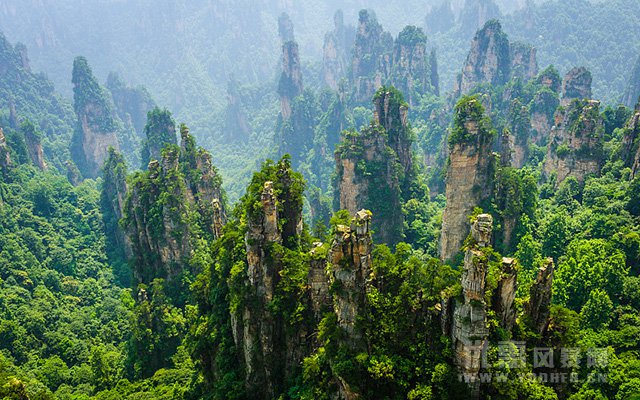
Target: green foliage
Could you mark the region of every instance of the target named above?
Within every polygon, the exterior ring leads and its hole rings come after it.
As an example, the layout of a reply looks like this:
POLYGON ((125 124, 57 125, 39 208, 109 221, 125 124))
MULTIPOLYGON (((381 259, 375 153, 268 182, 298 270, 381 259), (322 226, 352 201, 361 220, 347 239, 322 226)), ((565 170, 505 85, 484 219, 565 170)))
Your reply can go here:
POLYGON ((485 109, 477 96, 467 96, 459 100, 455 107, 454 124, 453 128, 449 137, 449 145, 451 148, 457 145, 469 145, 473 143, 484 143, 493 138, 496 134, 493 128, 490 120, 485 114, 485 109))

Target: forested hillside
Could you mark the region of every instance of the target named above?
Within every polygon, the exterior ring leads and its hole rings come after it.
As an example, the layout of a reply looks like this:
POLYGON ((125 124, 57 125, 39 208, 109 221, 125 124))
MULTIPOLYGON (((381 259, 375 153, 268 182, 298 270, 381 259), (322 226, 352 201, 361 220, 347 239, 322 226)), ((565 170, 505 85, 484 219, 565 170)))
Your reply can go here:
POLYGON ((0 4, 0 55, 0 398, 13 400, 198 399, 355 399, 640 400, 640 69, 636 60, 637 9, 631 1, 503 2, 468 0, 420 3, 358 2, 291 5, 266 2, 26 2, 0 4), (27 39, 28 46, 12 41, 13 34, 27 39))

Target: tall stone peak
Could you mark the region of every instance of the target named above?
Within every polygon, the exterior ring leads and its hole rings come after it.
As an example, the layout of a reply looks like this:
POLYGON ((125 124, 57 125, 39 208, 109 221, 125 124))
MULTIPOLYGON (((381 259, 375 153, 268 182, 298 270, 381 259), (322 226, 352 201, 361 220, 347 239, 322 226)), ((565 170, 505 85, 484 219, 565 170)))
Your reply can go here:
POLYGON ((459 16, 459 22, 465 33, 471 34, 489 21, 501 18, 501 14, 500 9, 494 1, 495 0, 466 0, 459 16))
POLYGON ((537 272, 536 278, 530 289, 529 301, 525 305, 525 312, 535 332, 541 336, 545 333, 549 325, 550 308, 551 304, 553 280, 555 268, 553 258, 547 258, 537 272))
POLYGON ((455 83, 454 92, 457 96, 468 94, 479 84, 503 85, 513 78, 518 78, 526 82, 536 77, 538 73, 538 67, 535 48, 531 45, 518 42, 510 42, 499 21, 494 19, 487 21, 483 27, 476 32, 469 52, 462 71, 455 83))
POLYGON ((294 28, 293 23, 289 15, 285 11, 279 15, 278 20, 278 30, 280 38, 282 42, 295 41, 294 34, 294 28))
POLYGON ((149 163, 147 172, 138 174, 134 177, 124 206, 125 224, 132 247, 134 259, 134 276, 137 283, 149 283, 156 278, 162 278, 175 283, 176 278, 184 271, 190 271, 189 259, 196 239, 200 236, 215 238, 216 226, 225 221, 216 221, 214 217, 219 214, 224 219, 224 195, 221 185, 221 179, 211 161, 210 155, 202 149, 197 149, 193 138, 185 126, 182 130, 183 140, 182 147, 171 145, 165 147, 159 160, 153 158, 149 163), (223 211, 215 211, 213 204, 222 205, 223 211))
POLYGON ((28 120, 27 120, 21 124, 20 131, 24 136, 28 154, 31 162, 37 167, 42 170, 46 170, 48 167, 44 158, 44 154, 41 142, 42 134, 38 131, 36 129, 35 125, 28 120))
POLYGON ((458 79, 455 91, 459 94, 467 94, 476 86, 481 83, 488 83, 494 85, 501 85, 506 83, 509 79, 511 71, 510 48, 509 41, 506 34, 503 31, 500 22, 496 20, 490 20, 476 34, 472 42, 471 49, 468 55, 462 72, 458 79))
POLYGON ((323 78, 326 85, 331 89, 335 91, 339 89, 340 80, 347 75, 349 59, 355 38, 355 28, 352 26, 345 26, 343 14, 341 10, 337 10, 334 16, 334 29, 325 35, 323 49, 323 78))
POLYGON ((538 74, 537 51, 535 47, 529 44, 518 42, 512 42, 510 45, 511 73, 512 77, 518 78, 525 82, 535 78, 538 74))
POLYGON ((625 125, 622 140, 620 155, 626 166, 630 167, 632 171, 631 172, 632 177, 637 176, 640 171, 640 147, 638 138, 640 137, 640 103, 637 103, 633 113, 625 125))
POLYGON ((551 65, 541 71, 536 79, 536 82, 556 93, 560 93, 562 86, 562 80, 559 73, 556 68, 552 65, 551 65))
POLYGON ((155 107, 147 113, 147 120, 143 130, 146 138, 143 144, 142 152, 141 156, 142 160, 142 167, 145 168, 152 159, 159 160, 161 157, 161 152, 164 147, 168 145, 177 145, 176 128, 175 123, 170 112, 166 109, 161 109, 155 107))
POLYGON ((494 157, 492 151, 495 133, 482 105, 479 99, 475 97, 465 97, 455 106, 454 126, 449 139, 449 161, 447 169, 445 194, 447 201, 443 216, 440 243, 441 260, 447 261, 460 251, 462 245, 469 232, 468 217, 476 207, 491 197, 494 168, 494 157))
POLYGON ((72 158, 85 178, 94 178, 98 176, 101 168, 107 156, 109 146, 119 150, 119 144, 117 136, 118 124, 114 118, 111 106, 104 90, 93 75, 92 71, 85 57, 78 57, 74 60, 72 77, 74 100, 74 107, 78 121, 72 144, 72 158))
POLYGON ((298 45, 295 41, 288 41, 283 43, 282 48, 282 70, 278 85, 278 93, 280 97, 282 118, 286 120, 291 117, 292 109, 292 103, 293 99, 301 94, 303 90, 303 86, 301 66, 298 45))
POLYGON ((565 76, 562 82, 562 98, 561 105, 568 105, 574 99, 578 99, 580 100, 592 98, 592 91, 591 87, 592 83, 592 77, 591 72, 584 67, 573 67, 565 76))
POLYGON ((239 83, 234 79, 229 79, 227 86, 227 104, 225 112, 224 129, 224 137, 231 141, 239 141, 244 142, 248 140, 251 133, 251 127, 249 123, 243 107, 242 100, 239 89, 239 83))
POLYGON ((623 95, 621 100, 624 105, 630 108, 634 108, 640 99, 640 55, 636 61, 636 62, 629 78, 625 92, 623 95))
POLYGON ((369 209, 375 213, 380 223, 380 229, 376 231, 376 240, 393 246, 402 239, 403 216, 401 210, 401 200, 403 191, 407 191, 408 183, 413 178, 412 149, 412 142, 407 120, 407 106, 400 92, 393 88, 382 87, 374 97, 374 117, 369 127, 364 128, 359 132, 347 132, 335 152, 336 168, 336 182, 335 199, 336 207, 347 210, 353 215, 363 208, 369 209), (380 204, 383 198, 385 205, 380 204))
POLYGON ((127 128, 136 132, 138 136, 143 136, 143 132, 148 112, 155 108, 156 104, 145 87, 141 86, 133 87, 127 85, 117 73, 110 72, 107 79, 106 87, 110 92, 117 115, 127 128))
POLYGON ((0 126, 0 168, 5 169, 11 165, 11 161, 9 149, 7 145, 3 130, 0 126))
POLYGON ((421 29, 415 26, 406 26, 398 35, 394 43, 393 56, 391 74, 391 81, 401 92, 406 94, 407 100, 412 106, 417 100, 413 99, 423 93, 437 91, 437 82, 436 87, 432 87, 432 73, 437 74, 437 65, 434 54, 433 61, 427 51, 427 37, 421 29), (435 71, 431 70, 435 67, 435 71))
POLYGON ((593 100, 583 100, 573 99, 569 104, 558 109, 555 115, 555 124, 551 131, 547 153, 543 168, 544 173, 548 178, 555 171, 557 185, 571 175, 581 182, 589 175, 599 173, 602 162, 603 164, 604 127, 603 117, 600 113, 600 102, 593 100))

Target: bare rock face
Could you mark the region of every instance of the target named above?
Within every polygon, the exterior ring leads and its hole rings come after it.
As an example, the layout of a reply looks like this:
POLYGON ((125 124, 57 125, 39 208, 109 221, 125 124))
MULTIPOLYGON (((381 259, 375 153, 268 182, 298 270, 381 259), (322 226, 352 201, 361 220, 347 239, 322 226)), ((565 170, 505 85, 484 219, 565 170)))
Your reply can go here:
POLYGON ((0 168, 4 169, 8 168, 11 164, 11 161, 9 151, 4 134, 4 133, 1 127, 0 130, 0 168))
POLYGON ((638 139, 640 136, 640 104, 635 107, 634 112, 627 123, 624 129, 624 133, 621 148, 621 156, 625 163, 625 165, 632 169, 632 178, 638 175, 640 171, 640 147, 638 144, 638 139))
POLYGON ((126 182, 127 170, 124 159, 121 154, 110 148, 108 157, 103 168, 103 182, 101 196, 101 205, 107 241, 107 253, 115 255, 121 258, 121 261, 126 260, 133 256, 131 241, 121 226, 120 222, 124 216, 126 196, 128 187, 126 182))
POLYGON ((334 29, 325 35, 323 50, 323 76, 325 84, 334 91, 338 91, 340 79, 346 76, 348 68, 349 60, 355 37, 355 30, 353 26, 345 26, 342 10, 338 10, 334 15, 334 29))
POLYGON ((328 258, 320 252, 323 246, 321 242, 316 242, 310 253, 311 256, 308 279, 310 293, 311 305, 314 315, 314 319, 318 324, 326 311, 331 310, 333 305, 331 296, 329 292, 329 277, 327 268, 328 258))
POLYGON ((101 168, 107 156, 109 147, 119 150, 118 138, 116 134, 118 127, 112 113, 108 98, 96 80, 85 58, 77 57, 74 61, 73 75, 74 95, 74 108, 77 116, 78 122, 72 145, 72 156, 80 171, 85 178, 94 178, 98 176, 101 168))
POLYGON ((338 319, 338 325, 345 331, 350 342, 356 343, 363 337, 356 325, 356 319, 365 306, 366 298, 366 289, 372 269, 372 241, 370 231, 371 212, 361 209, 355 216, 350 226, 339 226, 329 252, 330 278, 331 283, 337 282, 341 289, 333 294, 333 307, 338 319))
MULTIPOLYGON (((484 300, 488 267, 487 257, 482 253, 482 248, 489 246, 492 233, 493 218, 488 214, 480 214, 473 224, 471 231, 475 242, 466 250, 461 280, 462 288, 462 301, 455 301, 453 317, 453 323, 451 335, 455 352, 454 357, 454 362, 461 372, 472 379, 477 378, 481 365, 481 356, 483 348, 487 345, 489 330, 487 324, 487 315, 486 304, 484 300)), ((473 382, 470 386, 473 398, 479 398, 479 382, 473 382)))
POLYGON ((234 80, 229 80, 227 87, 227 106, 225 111, 224 130, 224 136, 230 140, 235 141, 244 141, 248 140, 251 133, 251 127, 243 110, 242 103, 238 87, 238 82, 234 80))
POLYGON ((402 100, 397 97, 395 92, 389 91, 379 91, 374 98, 374 122, 378 125, 382 126, 387 133, 389 146, 393 149, 405 173, 409 174, 412 168, 412 143, 408 126, 408 107, 402 100))
POLYGON ((573 99, 583 100, 592 98, 591 83, 592 85, 592 75, 585 67, 577 67, 570 70, 564 78, 562 82, 562 99, 561 104, 564 106, 570 104, 573 99))
POLYGON ((515 42, 510 44, 511 74, 512 77, 517 77, 526 82, 536 77, 538 73, 538 66, 536 54, 536 48, 528 44, 515 42))
POLYGON ((556 185, 560 183, 569 176, 573 176, 582 183, 588 174, 598 174, 601 166, 604 136, 604 129, 603 120, 599 110, 600 102, 593 100, 574 100, 564 108, 559 108, 555 115, 555 125, 552 129, 547 153, 543 169, 545 175, 549 176, 555 171, 557 175, 556 185))
POLYGON ((184 126, 182 132, 182 147, 167 147, 160 160, 151 160, 148 167, 148 172, 134 180, 125 204, 125 225, 131 241, 135 263, 134 268, 134 276, 138 283, 148 283, 157 277, 171 281, 184 270, 190 268, 189 263, 195 238, 193 219, 197 220, 202 230, 196 234, 210 233, 213 237, 216 225, 214 207, 216 202, 221 209, 217 211, 220 216, 219 227, 224 220, 221 181, 215 169, 211 164, 210 155, 202 149, 196 149, 195 141, 184 126))
POLYGON ((137 87, 129 87, 117 74, 112 72, 108 76, 106 86, 110 92, 116 112, 121 121, 130 129, 134 130, 139 136, 142 136, 148 112, 153 109, 156 105, 146 88, 141 86, 137 87))
POLYGON ((627 88, 621 100, 623 104, 629 108, 635 108, 635 107, 640 99, 640 56, 636 62, 628 83, 627 88))
MULTIPOLYGON (((393 83, 400 91, 406 95, 409 105, 414 105, 417 100, 415 97, 422 93, 429 92, 437 88, 430 88, 432 72, 429 63, 435 61, 435 56, 431 61, 426 48, 427 38, 420 28, 413 26, 406 26, 399 34, 394 43, 393 58, 393 65, 391 74, 393 83)), ((435 73, 437 80, 437 65, 435 73)))
MULTIPOLYGON (((295 192, 301 183, 300 178, 295 176, 288 161, 282 160, 278 165, 277 181, 264 181, 260 192, 251 192, 255 201, 247 212, 247 231, 245 237, 245 245, 247 261, 247 276, 245 300, 240 308, 232 314, 232 326, 236 346, 240 349, 245 373, 245 385, 248 393, 255 393, 254 399, 268 399, 276 397, 284 389, 286 380, 300 365, 305 355, 308 355, 313 343, 306 331, 306 325, 300 322, 290 322, 282 311, 273 308, 282 273, 287 266, 285 255, 287 249, 298 249, 302 230, 302 202, 301 193, 295 192)), ((304 297, 305 304, 309 297, 304 297)))
POLYGON ((559 103, 558 95, 550 91, 540 91, 535 95, 530 107, 530 111, 531 131, 530 136, 532 143, 539 145, 545 144, 548 139, 555 122, 554 115, 559 103))
POLYGON ((517 289, 517 272, 518 268, 516 259, 504 257, 502 261, 501 276, 498 282, 498 285, 492 296, 492 307, 495 312, 501 327, 510 332, 514 325, 516 317, 516 311, 514 307, 514 301, 517 289))
POLYGON ((388 55, 391 51, 392 44, 393 40, 388 33, 384 32, 382 27, 378 22, 374 12, 367 10, 361 10, 359 14, 359 22, 357 28, 351 68, 352 74, 351 80, 355 88, 356 101, 363 102, 368 100, 382 84, 383 76, 379 69, 384 55, 388 55))
POLYGON ((282 48, 282 71, 278 86, 278 93, 280 96, 282 118, 286 120, 290 118, 292 109, 291 104, 293 99, 302 93, 303 87, 301 67, 299 55, 298 44, 294 41, 288 41, 283 43, 282 48))
POLYGON ((34 125, 27 121, 22 124, 21 130, 24 135, 26 145, 28 154, 31 161, 35 166, 42 170, 46 170, 48 168, 46 163, 44 159, 44 155, 42 146, 41 141, 41 135, 36 129, 34 125))
POLYGON ((541 335, 547 330, 549 323, 550 309, 554 271, 554 264, 553 259, 547 258, 542 266, 538 271, 535 281, 530 290, 530 298, 525 307, 525 311, 529 318, 535 331, 541 335))
POLYGON ((484 115, 484 109, 478 99, 472 98, 463 104, 459 103, 456 107, 456 116, 454 130, 456 138, 450 138, 449 149, 449 161, 447 171, 445 192, 447 201, 443 216, 440 246, 442 260, 450 260, 460 249, 469 232, 468 217, 481 202, 489 198, 493 177, 493 155, 491 150, 493 145, 493 134, 488 120, 484 115))
POLYGON ((508 81, 511 73, 510 46, 506 35, 502 30, 501 24, 496 20, 491 20, 486 23, 482 29, 477 32, 472 42, 471 49, 467 57, 462 73, 459 77, 454 90, 458 95, 468 93, 476 86, 481 83, 488 83, 494 85, 502 85, 508 81))

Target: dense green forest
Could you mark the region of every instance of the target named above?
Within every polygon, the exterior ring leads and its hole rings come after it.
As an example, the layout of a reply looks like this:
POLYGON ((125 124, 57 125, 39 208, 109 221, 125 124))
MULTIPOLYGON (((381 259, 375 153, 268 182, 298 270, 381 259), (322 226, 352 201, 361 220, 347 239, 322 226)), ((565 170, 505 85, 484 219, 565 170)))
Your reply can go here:
POLYGON ((28 2, 0 5, 0 160, 0 400, 189 399, 503 399, 640 400, 640 116, 640 76, 636 62, 640 17, 633 1, 502 2, 487 0, 394 3, 384 2, 307 3, 284 10, 270 2, 105 2, 73 6, 73 2, 28 2), (22 37, 29 47, 11 40, 22 37), (134 24, 128 18, 145 15, 134 24))

